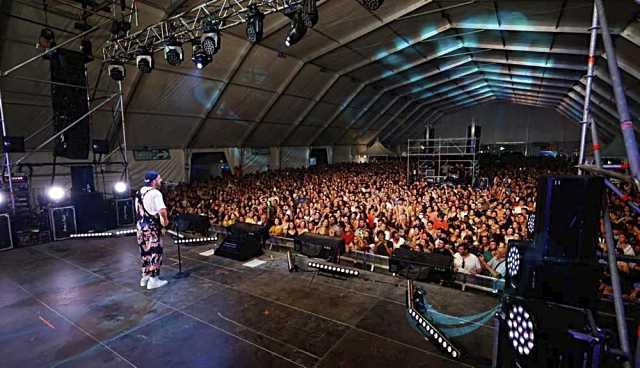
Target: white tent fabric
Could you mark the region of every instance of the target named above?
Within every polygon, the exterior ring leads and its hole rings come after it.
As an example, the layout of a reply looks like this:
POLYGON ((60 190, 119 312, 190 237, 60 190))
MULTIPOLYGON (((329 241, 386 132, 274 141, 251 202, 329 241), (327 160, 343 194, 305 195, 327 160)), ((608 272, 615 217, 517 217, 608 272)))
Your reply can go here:
MULTIPOLYGON (((300 42, 288 48, 282 46, 290 21, 279 13, 266 17, 264 40, 253 45, 246 40, 242 25, 223 31, 221 48, 210 65, 199 71, 190 62, 190 45, 185 45, 185 61, 179 66, 168 65, 160 53, 155 54, 152 74, 143 74, 131 63, 127 65, 127 77, 124 84, 126 131, 130 148, 157 147, 176 149, 224 149, 232 147, 307 147, 372 144, 377 138, 389 147, 405 142, 407 137, 421 137, 425 120, 436 121, 457 111, 493 101, 543 108, 568 119, 553 118, 568 127, 580 120, 586 84, 585 72, 593 1, 496 0, 491 7, 481 0, 442 10, 446 2, 427 0, 387 1, 378 11, 368 11, 354 0, 318 0, 320 20, 300 42)), ((32 81, 49 78, 48 61, 39 59, 0 81, 9 135, 29 136, 51 115, 50 86, 32 81)), ((640 115, 640 70, 636 57, 640 43, 640 22, 637 17, 640 6, 632 1, 605 1, 608 21, 614 40, 634 124, 640 115)), ((32 46, 46 20, 41 2, 3 1, 0 16, 0 71, 8 69, 40 52, 32 46)), ((601 128, 602 142, 610 142, 619 132, 618 119, 605 56, 599 42, 591 112, 601 128)), ((202 3, 197 0, 172 1, 136 0, 139 16, 134 31, 202 3)), ((76 3, 49 2, 46 22, 55 32, 59 43, 78 32, 73 27, 83 16, 76 3)), ((107 96, 118 89, 106 73, 101 73, 100 46, 110 37, 108 24, 90 36, 98 60, 88 64, 89 85, 98 87, 97 97, 107 96)), ((108 104, 92 117, 92 139, 118 138, 119 128, 110 117, 115 104, 108 104)), ((109 12, 98 8, 87 20, 91 26, 111 16, 109 12)), ((33 148, 44 139, 29 140, 27 148, 33 148)), ((543 131, 547 128, 534 122, 531 129, 543 131)), ((292 165, 303 164, 302 155, 292 165)), ((283 154, 278 161, 290 161, 283 154)), ((68 47, 78 48, 77 41, 68 47)))
POLYGON ((394 152, 384 146, 380 141, 377 141, 367 149, 366 154, 367 156, 372 157, 392 157, 397 156, 394 152))

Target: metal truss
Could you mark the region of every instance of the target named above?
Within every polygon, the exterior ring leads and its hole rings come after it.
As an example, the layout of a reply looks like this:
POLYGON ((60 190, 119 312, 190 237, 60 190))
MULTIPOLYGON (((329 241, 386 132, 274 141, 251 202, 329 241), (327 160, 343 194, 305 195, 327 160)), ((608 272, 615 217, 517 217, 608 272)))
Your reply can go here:
POLYGON ((125 37, 107 41, 102 50, 104 59, 129 60, 134 59, 136 51, 141 47, 145 47, 149 51, 156 52, 162 49, 169 37, 173 37, 180 43, 187 43, 201 36, 203 29, 208 21, 219 22, 219 31, 247 22, 248 18, 248 9, 250 5, 254 5, 265 15, 300 6, 305 2, 301 0, 216 0, 206 2, 189 10, 163 20, 125 37))

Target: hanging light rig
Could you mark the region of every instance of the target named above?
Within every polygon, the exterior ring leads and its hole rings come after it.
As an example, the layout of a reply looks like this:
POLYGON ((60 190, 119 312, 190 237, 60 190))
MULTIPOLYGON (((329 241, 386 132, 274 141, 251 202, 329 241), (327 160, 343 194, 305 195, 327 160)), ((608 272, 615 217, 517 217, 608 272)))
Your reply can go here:
MULTIPOLYGON (((133 30, 130 20, 114 21, 111 30, 111 38, 107 40, 102 48, 103 59, 108 65, 111 78, 120 81, 126 77, 124 64, 135 61, 137 68, 144 73, 151 72, 154 68, 153 54, 162 51, 168 64, 174 66, 180 65, 185 58, 185 54, 182 45, 191 43, 193 52, 192 59, 196 68, 201 69, 213 61, 213 57, 221 49, 221 31, 242 24, 246 24, 246 37, 252 43, 260 42, 263 38, 265 17, 273 13, 283 12, 293 21, 284 44, 288 47, 300 41, 308 29, 316 24, 319 18, 317 0, 251 0, 247 2, 220 0, 206 1, 200 5, 137 31, 133 30)), ((49 44, 52 36, 49 32, 45 32, 42 44, 49 44)))

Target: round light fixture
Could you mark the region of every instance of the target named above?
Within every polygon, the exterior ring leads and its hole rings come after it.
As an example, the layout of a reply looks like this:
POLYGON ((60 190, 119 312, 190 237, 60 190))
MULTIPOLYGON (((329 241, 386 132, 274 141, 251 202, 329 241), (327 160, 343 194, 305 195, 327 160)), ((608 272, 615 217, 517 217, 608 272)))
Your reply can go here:
POLYGON ((507 327, 509 339, 510 339, 514 349, 516 351, 521 355, 530 355, 535 345, 534 325, 531 316, 522 306, 514 305, 511 308, 507 316, 507 327))
POLYGON ((519 250, 516 246, 512 246, 509 250, 507 257, 507 267, 509 274, 511 277, 515 277, 518 273, 520 264, 520 254, 519 250))
POLYGON ((54 201, 59 201, 63 199, 65 197, 66 193, 64 189, 62 187, 58 186, 51 186, 47 191, 48 198, 54 201))
POLYGON ((128 186, 127 183, 121 181, 114 183, 114 189, 116 193, 124 193, 128 190, 128 186))

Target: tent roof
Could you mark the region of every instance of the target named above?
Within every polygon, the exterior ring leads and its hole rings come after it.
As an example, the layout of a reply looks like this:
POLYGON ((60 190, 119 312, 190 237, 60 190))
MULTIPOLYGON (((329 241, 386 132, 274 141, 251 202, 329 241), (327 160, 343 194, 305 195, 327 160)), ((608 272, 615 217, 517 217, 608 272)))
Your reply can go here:
POLYGON ((378 140, 377 139, 375 143, 374 144, 367 148, 366 155, 372 157, 378 157, 382 156, 384 157, 393 156, 397 156, 394 152, 387 148, 378 140))
MULTIPOLYGON (((185 60, 178 68, 167 64, 160 53, 155 55, 155 71, 144 75, 129 64, 124 88, 128 142, 133 146, 197 147, 368 144, 379 138, 386 144, 398 143, 408 134, 416 134, 425 121, 435 121, 443 114, 494 100, 553 109, 574 121, 580 121, 586 82, 586 66, 593 1, 580 0, 528 1, 473 1, 387 0, 378 11, 369 11, 353 0, 318 0, 320 22, 297 44, 287 49, 282 44, 289 26, 289 19, 278 13, 266 17, 264 40, 254 46, 245 39, 243 25, 223 31, 222 46, 211 65, 197 71, 190 61, 190 48, 185 46, 185 60)), ((639 6, 632 1, 607 2, 607 16, 615 44, 633 119, 640 115, 640 72, 637 59, 640 43, 639 6)), ((5 70, 38 53, 33 44, 42 27, 23 20, 45 21, 41 2, 18 1, 1 2, 0 25, 0 69, 5 70)), ((0 81, 10 135, 31 135, 51 116, 50 87, 22 79, 4 78, 0 81)), ((617 115, 604 53, 599 41, 592 111, 601 128, 603 141, 611 141, 618 132, 617 115)), ((61 41, 78 32, 72 25, 80 19, 80 5, 70 0, 50 1, 47 21, 61 41)), ((138 0, 140 27, 202 3, 193 0, 138 0)), ((92 118, 92 137, 103 138, 119 133, 107 106, 92 118)), ((89 64, 89 82, 100 89, 96 96, 104 96, 118 87, 101 69, 100 59, 89 64)), ((38 60, 11 76, 48 79, 47 61, 38 60)), ((99 48, 108 36, 108 25, 91 37, 96 56, 100 55, 99 48)), ((104 21, 109 13, 99 12, 88 19, 91 25, 104 21)), ((95 0, 98 5, 110 2, 95 0)))

